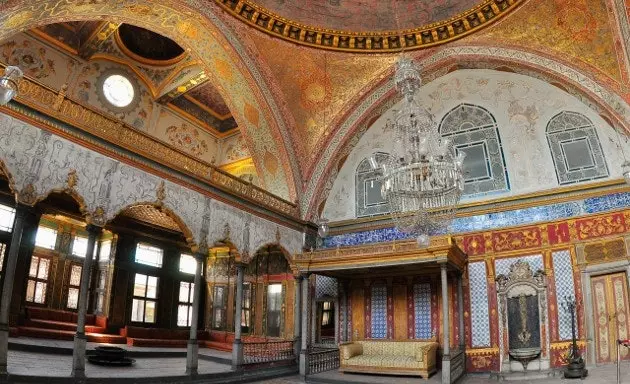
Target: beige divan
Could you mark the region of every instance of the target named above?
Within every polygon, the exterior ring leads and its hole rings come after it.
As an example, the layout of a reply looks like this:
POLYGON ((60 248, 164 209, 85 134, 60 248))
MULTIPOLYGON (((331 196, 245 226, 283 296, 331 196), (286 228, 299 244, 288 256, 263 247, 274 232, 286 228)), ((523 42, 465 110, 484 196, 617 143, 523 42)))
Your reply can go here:
POLYGON ((439 343, 432 341, 393 341, 366 340, 340 344, 340 372, 372 373, 379 373, 414 376, 420 376, 428 379, 430 375, 436 372, 436 353, 439 343))

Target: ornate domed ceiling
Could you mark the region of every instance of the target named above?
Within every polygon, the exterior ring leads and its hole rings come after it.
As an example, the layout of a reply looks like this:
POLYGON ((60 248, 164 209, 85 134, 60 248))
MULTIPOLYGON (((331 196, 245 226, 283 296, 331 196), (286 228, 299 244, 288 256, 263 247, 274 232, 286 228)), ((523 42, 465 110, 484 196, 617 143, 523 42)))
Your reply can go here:
POLYGON ((387 52, 398 51, 403 47, 410 49, 423 48, 445 43, 465 36, 485 26, 516 7, 526 0, 310 0, 214 0, 234 16, 266 33, 300 44, 335 50, 367 52, 387 52))
POLYGON ((335 30, 355 32, 374 32, 391 30, 410 29, 447 20, 456 16, 484 2, 480 0, 398 0, 394 1, 382 0, 253 0, 254 3, 284 18, 309 26, 335 30))

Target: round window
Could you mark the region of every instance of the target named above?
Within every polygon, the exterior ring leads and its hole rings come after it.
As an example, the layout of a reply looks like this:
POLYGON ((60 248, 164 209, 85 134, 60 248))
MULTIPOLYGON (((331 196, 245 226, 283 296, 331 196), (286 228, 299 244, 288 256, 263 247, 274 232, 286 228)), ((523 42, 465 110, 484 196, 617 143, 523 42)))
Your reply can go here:
POLYGON ((129 106, 134 99, 135 93, 134 88, 129 79, 122 75, 118 74, 112 74, 105 79, 102 86, 103 95, 109 103, 116 107, 121 108, 129 106))

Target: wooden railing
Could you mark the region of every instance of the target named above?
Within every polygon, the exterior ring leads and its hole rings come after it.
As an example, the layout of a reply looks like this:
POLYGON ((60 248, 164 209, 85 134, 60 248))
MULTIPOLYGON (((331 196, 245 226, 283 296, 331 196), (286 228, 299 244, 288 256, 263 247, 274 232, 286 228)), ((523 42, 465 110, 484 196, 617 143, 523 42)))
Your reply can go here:
POLYGON ((274 362, 279 361, 296 360, 294 345, 294 341, 270 341, 266 342, 247 342, 243 343, 244 364, 254 364, 274 362))
POLYGON ((340 361, 339 350, 336 346, 329 348, 313 348, 309 353, 309 357, 308 361, 309 365, 309 369, 308 373, 310 375, 332 370, 339 368, 340 361))

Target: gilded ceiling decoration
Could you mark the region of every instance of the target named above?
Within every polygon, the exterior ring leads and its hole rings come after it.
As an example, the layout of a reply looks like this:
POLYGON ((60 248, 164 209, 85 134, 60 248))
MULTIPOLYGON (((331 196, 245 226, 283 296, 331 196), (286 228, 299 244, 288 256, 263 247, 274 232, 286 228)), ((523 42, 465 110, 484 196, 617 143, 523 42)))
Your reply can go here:
POLYGON ((265 64, 274 78, 289 109, 295 122, 295 127, 290 133, 301 169, 304 175, 308 175, 308 171, 317 160, 324 146, 336 132, 335 118, 351 111, 350 104, 363 96, 364 88, 372 88, 375 81, 380 81, 389 71, 397 56, 389 54, 381 55, 350 55, 342 53, 323 53, 317 50, 286 44, 278 44, 277 40, 259 33, 249 35, 251 43, 257 47, 261 62, 265 64))
POLYGON ((128 208, 121 212, 121 215, 146 223, 152 225, 168 229, 177 232, 182 232, 179 226, 170 216, 151 205, 137 205, 128 208))
POLYGON ((465 43, 472 41, 486 41, 494 45, 498 40, 508 45, 525 47, 557 57, 574 65, 588 66, 589 71, 595 69, 604 73, 617 83, 621 82, 621 68, 616 49, 621 49, 621 43, 617 48, 614 23, 615 17, 609 13, 605 0, 573 0, 569 1, 559 0, 531 0, 502 23, 496 24, 485 30, 466 39, 465 43))
POLYGON ((423 48, 445 43, 462 37, 482 28, 515 8, 526 0, 441 0, 437 1, 419 0, 408 0, 396 1, 396 7, 390 1, 376 0, 256 0, 214 0, 230 13, 239 19, 269 34, 295 43, 328 49, 361 52, 384 52, 399 51, 402 46, 412 49, 423 48))

